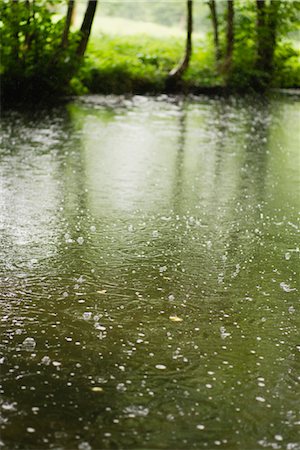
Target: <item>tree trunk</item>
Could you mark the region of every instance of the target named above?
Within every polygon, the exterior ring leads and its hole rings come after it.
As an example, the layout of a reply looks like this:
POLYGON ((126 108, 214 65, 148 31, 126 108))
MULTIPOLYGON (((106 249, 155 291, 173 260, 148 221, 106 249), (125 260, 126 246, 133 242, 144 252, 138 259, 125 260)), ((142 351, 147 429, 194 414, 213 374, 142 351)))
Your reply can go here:
POLYGON ((75 1, 76 0, 69 0, 68 2, 68 6, 65 24, 63 32, 62 40, 61 45, 63 48, 67 47, 68 42, 68 38, 70 27, 72 23, 74 13, 75 1))
POLYGON ((12 47, 12 51, 14 56, 14 60, 17 61, 19 60, 19 10, 18 12, 19 1, 17 0, 13 0, 12 3, 12 11, 14 11, 13 23, 9 25, 12 26, 14 33, 14 39, 12 47))
POLYGON ((227 21, 226 44, 226 49, 225 58, 223 66, 223 70, 225 73, 229 73, 231 69, 232 63, 233 52, 234 44, 234 0, 227 0, 227 21))
POLYGON ((169 80, 179 81, 186 70, 188 68, 192 52, 192 40, 193 18, 193 4, 192 0, 187 0, 187 31, 186 44, 185 53, 184 57, 179 66, 175 68, 170 72, 168 76, 169 80))
POLYGON ((219 39, 219 27, 217 13, 216 1, 214 0, 208 0, 208 5, 210 9, 213 28, 214 39, 215 53, 216 63, 218 64, 220 61, 221 57, 221 53, 219 39))
POLYGON ((257 10, 257 45, 256 68, 259 72, 264 72, 265 78, 270 77, 273 69, 273 61, 276 44, 276 33, 278 18, 278 10, 280 6, 280 0, 270 0, 269 6, 267 7, 265 0, 256 0, 257 10))
POLYGON ((280 0, 270 0, 268 19, 268 29, 269 37, 267 41, 268 42, 266 56, 266 70, 271 74, 273 70, 273 64, 274 54, 276 46, 277 31, 278 19, 278 11, 280 7, 280 0))
POLYGON ((89 0, 88 3, 83 22, 80 30, 81 34, 81 39, 79 43, 77 48, 77 52, 76 52, 79 57, 83 57, 87 46, 95 14, 98 0, 89 0))

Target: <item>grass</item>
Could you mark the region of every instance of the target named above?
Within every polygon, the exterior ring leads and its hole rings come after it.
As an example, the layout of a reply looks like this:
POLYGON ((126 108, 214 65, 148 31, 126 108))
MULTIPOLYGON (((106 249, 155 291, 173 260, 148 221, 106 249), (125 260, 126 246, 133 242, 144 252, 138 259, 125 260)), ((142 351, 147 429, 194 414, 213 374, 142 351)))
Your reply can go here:
MULTIPOLYGON (((163 91, 168 72, 179 63, 183 56, 185 40, 180 36, 155 37, 146 34, 132 35, 110 35, 104 33, 97 37, 93 36, 88 47, 86 63, 80 74, 81 83, 91 92, 100 93, 121 93, 128 92, 143 93, 147 92, 154 93, 163 91)), ((221 85, 222 81, 215 73, 213 51, 200 37, 194 39, 194 50, 189 70, 185 73, 184 82, 186 86, 195 86, 209 87, 221 85)))

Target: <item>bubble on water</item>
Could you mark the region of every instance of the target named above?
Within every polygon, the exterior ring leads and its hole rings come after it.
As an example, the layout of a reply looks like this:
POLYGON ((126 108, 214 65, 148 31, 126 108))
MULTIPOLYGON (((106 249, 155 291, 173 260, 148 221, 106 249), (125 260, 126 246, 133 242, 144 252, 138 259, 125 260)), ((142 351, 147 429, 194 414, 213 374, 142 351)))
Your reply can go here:
POLYGON ((81 284, 84 282, 84 278, 81 274, 80 276, 77 280, 76 278, 76 281, 81 284))
POLYGON ((61 366, 61 362, 55 361, 52 362, 52 363, 54 367, 60 368, 59 367, 61 366))
POLYGON ((291 253, 290 252, 286 252, 284 256, 286 260, 290 260, 291 256, 291 253))
POLYGON ((171 293, 168 297, 169 302, 170 301, 174 301, 175 300, 175 296, 172 294, 171 293))
POLYGON ((282 436, 277 434, 277 435, 274 436, 275 440, 280 441, 284 440, 283 439, 283 437, 282 436))
POLYGON ((223 274, 222 272, 218 274, 218 283, 220 284, 224 283, 224 272, 223 274))
POLYGON ((133 232, 134 230, 134 228, 132 224, 129 224, 128 226, 128 230, 129 232, 133 232))
POLYGON ((42 364, 48 366, 51 362, 51 360, 49 356, 44 356, 41 361, 42 364))
POLYGON ((160 267, 159 268, 159 272, 162 273, 166 271, 167 271, 167 266, 162 266, 160 267))
POLYGON ((170 421, 174 421, 175 418, 174 415, 170 414, 169 413, 166 417, 167 420, 170 421))
POLYGON ((84 312, 83 315, 83 319, 86 320, 90 320, 92 316, 92 313, 90 312, 84 312))
POLYGON ((89 443, 84 441, 85 442, 81 442, 78 446, 78 450, 91 450, 92 448, 90 444, 89 443))
POLYGON ((77 242, 80 246, 81 245, 84 243, 84 238, 80 236, 77 238, 77 242))
POLYGON ((256 398, 257 401, 261 402, 265 402, 265 398, 258 396, 256 398))
POLYGON ((212 243, 209 239, 206 243, 207 248, 210 249, 211 249, 212 245, 212 243))
POLYGON ((68 297, 69 293, 68 295, 68 292, 63 292, 63 294, 62 294, 64 298, 68 297))
POLYGON ((101 393, 103 392, 103 388, 99 386, 96 386, 91 388, 92 391, 97 393, 101 393))
POLYGON ((16 407, 17 403, 15 402, 10 403, 8 402, 4 402, 1 406, 1 407, 4 411, 13 412, 17 410, 16 407))
POLYGON ((280 286, 285 292, 291 292, 296 290, 296 288, 291 288, 290 285, 289 285, 284 282, 282 282, 281 281, 280 286))
POLYGON ((156 369, 161 370, 165 370, 167 367, 165 365, 161 364, 157 364, 155 367, 156 369))
POLYGON ((94 233, 96 231, 96 227, 93 225, 90 227, 90 231, 94 233))
POLYGON ((155 229, 152 233, 152 237, 155 238, 157 238, 159 236, 159 232, 156 230, 155 229))
POLYGON ((67 243, 72 243, 74 242, 69 233, 66 233, 64 236, 66 244, 67 243))
POLYGON ((291 306, 288 308, 288 312, 291 314, 293 314, 295 312, 295 308, 292 306, 291 306))
POLYGON ((132 405, 127 407, 122 411, 130 418, 139 417, 146 417, 149 413, 149 409, 140 405, 132 405))
POLYGON ((22 348, 27 351, 32 351, 34 350, 36 346, 36 342, 35 342, 34 338, 30 337, 26 337, 22 344, 22 348))
POLYGON ((27 429, 26 429, 28 433, 34 433, 35 431, 35 429, 31 427, 27 427, 27 429))
POLYGON ((174 322, 181 322, 184 320, 176 315, 172 315, 168 317, 170 318, 169 319, 174 322))
POLYGON ((96 321, 94 325, 95 329, 96 329, 100 331, 106 331, 106 327, 102 325, 97 322, 96 321))
POLYGON ((230 333, 227 332, 224 326, 221 326, 220 329, 220 334, 222 339, 224 339, 230 336, 230 333))
POLYGON ((205 428, 205 426, 203 424, 199 424, 195 427, 199 430, 204 430, 205 428))

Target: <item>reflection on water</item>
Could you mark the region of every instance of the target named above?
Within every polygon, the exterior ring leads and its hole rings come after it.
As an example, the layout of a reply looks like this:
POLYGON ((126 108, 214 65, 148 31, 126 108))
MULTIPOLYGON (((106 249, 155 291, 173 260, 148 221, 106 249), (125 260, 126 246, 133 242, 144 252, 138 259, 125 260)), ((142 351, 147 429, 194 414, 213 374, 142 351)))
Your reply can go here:
POLYGON ((56 109, 28 113, 14 112, 3 114, 0 165, 1 242, 0 246, 1 370, 0 449, 52 449, 156 448, 299 449, 300 435, 299 392, 300 371, 299 266, 299 102, 292 99, 196 99, 135 97, 131 99, 89 97, 56 109))

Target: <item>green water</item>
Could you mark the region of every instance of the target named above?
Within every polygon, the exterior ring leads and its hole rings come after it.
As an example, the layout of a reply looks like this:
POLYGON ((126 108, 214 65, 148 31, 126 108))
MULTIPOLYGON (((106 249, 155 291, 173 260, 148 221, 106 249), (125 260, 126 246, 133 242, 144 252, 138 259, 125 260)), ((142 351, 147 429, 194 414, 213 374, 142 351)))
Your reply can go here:
POLYGON ((0 449, 228 449, 251 450, 263 448, 300 450, 300 310, 299 295, 300 163, 299 100, 292 98, 207 99, 151 98, 88 97, 48 110, 2 112, 0 161, 0 251, 1 365, 0 449))

